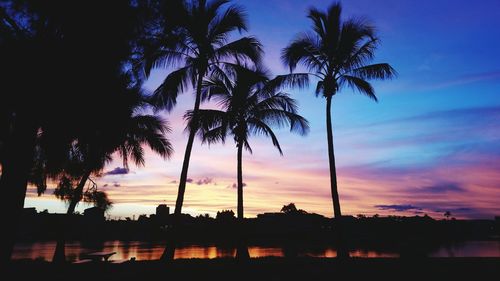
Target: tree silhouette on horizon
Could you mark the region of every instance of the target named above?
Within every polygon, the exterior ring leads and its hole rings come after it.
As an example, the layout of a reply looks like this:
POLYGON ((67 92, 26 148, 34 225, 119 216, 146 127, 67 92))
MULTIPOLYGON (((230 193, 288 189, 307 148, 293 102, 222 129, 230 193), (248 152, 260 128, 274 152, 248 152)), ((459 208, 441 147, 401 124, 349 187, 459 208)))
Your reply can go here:
MULTIPOLYGON (((232 136, 237 148, 237 217, 241 225, 244 218, 243 197, 243 148, 252 154, 252 149, 249 142, 249 137, 253 135, 262 135, 270 138, 281 155, 284 155, 279 142, 271 127, 289 127, 290 131, 303 135, 307 134, 309 127, 307 120, 298 114, 298 107, 295 100, 282 90, 287 86, 303 86, 308 77, 297 75, 284 75, 271 79, 269 73, 260 67, 248 68, 242 66, 234 68, 228 76, 214 73, 203 82, 203 92, 207 99, 215 101, 221 109, 199 109, 199 118, 194 119, 194 111, 188 111, 185 116, 188 121, 188 127, 196 128, 203 143, 213 144, 219 142, 224 143, 227 136, 232 136)), ((237 257, 242 258, 248 258, 248 249, 238 246, 237 257)))
POLYGON ((331 115, 332 98, 344 88, 348 87, 378 102, 374 89, 368 80, 377 79, 381 80, 393 78, 397 72, 387 63, 370 64, 373 59, 380 40, 376 35, 375 29, 365 18, 353 18, 342 20, 341 15, 342 9, 340 3, 334 3, 324 12, 312 7, 309 11, 308 16, 312 23, 312 32, 305 32, 297 35, 289 45, 282 50, 281 60, 293 72, 299 64, 303 65, 311 76, 318 80, 315 92, 316 96, 323 96, 326 100, 326 123, 332 200, 335 219, 342 216, 338 191, 336 167, 334 154, 333 133, 331 115))
MULTIPOLYGON (((175 69, 166 77, 159 87, 155 90, 151 99, 158 109, 172 110, 176 103, 177 96, 191 87, 194 89, 195 99, 193 110, 193 118, 198 119, 197 114, 203 99, 202 84, 204 77, 212 72, 224 73, 226 69, 234 67, 234 61, 238 59, 254 62, 260 61, 261 51, 261 44, 255 37, 243 37, 229 43, 230 34, 236 31, 247 31, 247 21, 245 13, 241 7, 234 5, 223 8, 232 1, 222 0, 213 1, 199 0, 193 1, 180 1, 181 5, 176 5, 176 12, 175 22, 171 27, 176 31, 168 30, 158 35, 159 39, 150 43, 143 55, 143 63, 146 74, 150 74, 151 69, 161 67, 171 67, 175 69)), ((182 206, 184 197, 190 157, 196 131, 190 130, 180 177, 178 194, 174 213, 178 215, 182 212, 182 206)))

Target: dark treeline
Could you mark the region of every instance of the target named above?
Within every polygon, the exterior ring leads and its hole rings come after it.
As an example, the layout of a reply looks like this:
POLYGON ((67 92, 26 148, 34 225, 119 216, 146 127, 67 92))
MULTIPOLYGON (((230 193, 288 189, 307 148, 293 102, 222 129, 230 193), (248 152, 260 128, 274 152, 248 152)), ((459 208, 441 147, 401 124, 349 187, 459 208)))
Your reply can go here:
MULTIPOLYGON (((354 249, 366 249, 401 253, 401 255, 421 255, 437 249, 441 246, 473 240, 495 240, 500 234, 500 220, 456 220, 448 219, 436 220, 428 216, 402 217, 395 216, 385 217, 360 217, 343 217, 343 223, 346 227, 347 244, 354 249)), ((272 246, 279 246, 289 249, 305 247, 331 247, 338 248, 338 242, 335 238, 336 225, 337 221, 320 215, 297 211, 287 212, 258 214, 257 218, 245 219, 245 239, 249 245, 272 246)), ((98 220, 75 214, 69 222, 68 239, 94 243, 112 240, 135 241, 162 241, 170 239, 173 215, 161 217, 155 216, 141 216, 136 220, 127 219, 123 220, 98 220)), ((233 212, 221 212, 217 217, 184 215, 178 223, 182 224, 181 237, 178 241, 180 245, 215 245, 232 247, 236 246, 241 238, 236 227, 238 222, 233 212)), ((55 240, 58 236, 56 228, 64 217, 60 214, 39 213, 27 213, 24 217, 19 239, 25 241, 55 240)))
MULTIPOLYGON (((231 224, 235 239, 239 241, 237 257, 248 258, 246 240, 254 230, 244 217, 243 196, 243 150, 253 153, 249 138, 255 135, 267 136, 281 155, 282 150, 273 129, 285 128, 305 136, 310 128, 307 120, 300 115, 298 105, 288 91, 309 86, 310 80, 316 82, 315 95, 326 99, 326 127, 333 208, 336 219, 335 230, 337 244, 342 245, 345 236, 338 192, 333 143, 331 107, 333 97, 346 86, 376 101, 375 91, 368 81, 374 79, 385 80, 395 76, 395 70, 387 63, 372 64, 379 41, 374 27, 365 19, 343 19, 341 5, 333 3, 325 12, 311 7, 307 15, 312 25, 312 31, 298 35, 283 49, 281 59, 290 70, 288 74, 271 75, 262 62, 263 47, 257 38, 248 34, 249 26, 245 9, 228 0, 108 1, 52 1, 20 0, 0 2, 0 70, 1 74, 0 131, 0 190, 5 199, 0 208, 0 213, 8 215, 3 223, 4 237, 1 241, 1 261, 8 261, 12 253, 28 185, 36 186, 40 196, 47 190, 47 182, 56 184, 55 195, 68 203, 67 215, 62 217, 54 231, 59 235, 54 261, 65 261, 65 239, 73 234, 70 225, 75 217, 75 208, 81 201, 90 202, 100 209, 109 208, 113 201, 95 183, 94 179, 101 176, 105 166, 117 154, 127 170, 129 160, 140 166, 145 164, 144 145, 166 159, 174 152, 168 139, 169 125, 158 115, 161 110, 168 112, 176 105, 178 95, 185 92, 193 92, 193 108, 185 114, 188 135, 176 201, 174 215, 169 223, 169 232, 163 260, 173 259, 176 244, 191 230, 182 213, 192 147, 197 136, 205 143, 225 142, 229 136, 236 144, 237 174, 237 223, 231 224), (145 93, 142 86, 154 68, 166 68, 168 72, 160 86, 151 93, 145 93), (216 100, 220 108, 212 110, 202 109, 202 102, 216 100), (308 72, 293 73, 298 65, 303 65, 308 72)), ((89 229, 101 226, 86 224, 89 229)))

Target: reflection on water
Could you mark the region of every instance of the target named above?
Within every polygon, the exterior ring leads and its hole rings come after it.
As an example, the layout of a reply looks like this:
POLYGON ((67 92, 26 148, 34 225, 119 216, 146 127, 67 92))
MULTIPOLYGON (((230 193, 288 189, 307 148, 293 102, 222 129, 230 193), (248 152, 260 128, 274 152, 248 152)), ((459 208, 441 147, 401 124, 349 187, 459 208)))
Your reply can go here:
MULTIPOLYGON (((116 252, 109 260, 128 260, 132 258, 139 260, 153 260, 161 258, 164 248, 164 244, 160 242, 118 241, 109 241, 101 243, 66 242, 66 251, 67 259, 71 261, 77 261, 82 253, 86 253, 95 251, 116 252)), ((450 246, 444 246, 429 254, 429 256, 436 257, 500 257, 500 241, 470 241, 450 246)), ((321 247, 320 248, 298 249, 292 250, 280 247, 249 246, 249 252, 251 257, 265 257, 274 256, 278 257, 291 256, 332 257, 336 257, 336 249, 321 247)), ((175 254, 175 259, 196 258, 215 258, 234 257, 236 252, 234 248, 229 247, 192 245, 190 246, 184 246, 176 249, 175 254)), ((24 243, 17 244, 14 250, 13 259, 41 259, 51 261, 56 244, 55 240, 46 242, 24 243)), ((383 252, 369 250, 357 249, 350 252, 351 257, 373 258, 382 257, 399 257, 399 253, 383 252)))
POLYGON ((436 251, 430 254, 430 256, 435 257, 500 257, 500 241, 468 241, 468 242, 446 246, 442 247, 436 251))

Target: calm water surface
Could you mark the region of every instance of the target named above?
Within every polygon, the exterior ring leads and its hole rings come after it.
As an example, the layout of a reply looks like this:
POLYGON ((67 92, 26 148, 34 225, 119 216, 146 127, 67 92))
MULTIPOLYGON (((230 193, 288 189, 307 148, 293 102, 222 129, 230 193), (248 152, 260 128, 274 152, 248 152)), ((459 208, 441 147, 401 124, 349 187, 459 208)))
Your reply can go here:
MULTIPOLYGON (((131 242, 123 241, 108 241, 97 245, 87 244, 79 242, 66 242, 66 254, 69 261, 78 261, 81 254, 95 251, 116 252, 109 260, 128 260, 133 257, 139 260, 153 260, 161 258, 164 248, 164 244, 159 242, 147 242, 135 241, 131 242)), ((450 246, 444 246, 428 255, 432 257, 500 257, 500 241, 470 241, 450 246)), ((228 247, 191 245, 178 248, 175 253, 175 259, 196 258, 213 258, 234 257, 236 249, 228 247)), ((51 260, 56 245, 56 241, 44 241, 46 242, 24 243, 20 243, 15 246, 13 257, 15 259, 43 259, 49 261, 51 260)), ((251 257, 267 257, 272 256, 281 257, 285 256, 284 248, 278 247, 272 247, 250 246, 249 251, 251 257)), ((301 249, 297 251, 297 256, 328 257, 336 257, 336 249, 323 247, 321 248, 301 249)), ((353 257, 373 258, 382 257, 399 257, 398 253, 384 252, 368 250, 354 250, 349 253, 353 257)))

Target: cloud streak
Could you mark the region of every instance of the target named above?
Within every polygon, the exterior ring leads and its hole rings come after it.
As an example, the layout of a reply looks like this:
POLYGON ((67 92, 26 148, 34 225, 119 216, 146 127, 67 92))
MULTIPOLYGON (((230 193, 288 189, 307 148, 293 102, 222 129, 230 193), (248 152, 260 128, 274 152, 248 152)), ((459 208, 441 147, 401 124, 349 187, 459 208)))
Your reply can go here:
POLYGON ((375 205, 374 207, 380 210, 396 211, 397 212, 408 211, 413 210, 420 211, 423 209, 421 208, 416 206, 410 205, 402 205, 395 204, 391 205, 375 205))

